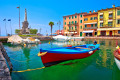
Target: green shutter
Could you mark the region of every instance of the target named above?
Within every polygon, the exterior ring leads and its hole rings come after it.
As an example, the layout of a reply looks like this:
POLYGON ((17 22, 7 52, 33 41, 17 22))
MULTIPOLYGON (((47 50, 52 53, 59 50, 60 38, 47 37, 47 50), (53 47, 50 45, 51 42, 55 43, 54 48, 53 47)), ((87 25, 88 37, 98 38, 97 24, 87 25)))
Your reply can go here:
POLYGON ((82 14, 79 16, 82 17, 82 14))
POLYGON ((66 26, 65 29, 66 31, 66 26))
POLYGON ((80 23, 82 23, 82 20, 80 20, 80 23))
POLYGON ((73 31, 73 26, 72 29, 73 31))
POLYGON ((82 25, 81 28, 82 30, 82 25))
POLYGON ((70 22, 69 23, 70 25, 70 22))
POLYGON ((66 21, 66 16, 65 19, 66 21))
POLYGON ((82 36, 82 32, 80 32, 80 36, 82 36))
POLYGON ((95 27, 97 27, 97 24, 95 24, 95 27))
POLYGON ((76 14, 75 17, 76 18, 77 18, 76 14))
POLYGON ((91 27, 93 27, 93 24, 91 24, 91 27))
POLYGON ((120 10, 117 10, 117 14, 119 17, 120 13, 120 10))
POLYGON ((65 24, 66 26, 66 21, 65 24))
POLYGON ((74 21, 72 21, 72 24, 74 24, 74 21))
POLYGON ((70 31, 70 26, 69 29, 70 31))
POLYGON ((87 25, 84 26, 87 27, 87 25))
POLYGON ((72 20, 74 18, 72 15, 72 20))
POLYGON ((71 19, 71 17, 68 18, 71 19))

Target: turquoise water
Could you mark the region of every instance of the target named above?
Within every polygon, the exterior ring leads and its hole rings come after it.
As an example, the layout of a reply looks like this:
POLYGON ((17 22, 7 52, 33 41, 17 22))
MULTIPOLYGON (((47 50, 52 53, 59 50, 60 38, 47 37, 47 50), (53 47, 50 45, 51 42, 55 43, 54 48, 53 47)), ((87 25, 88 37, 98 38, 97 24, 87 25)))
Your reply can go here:
MULTIPOLYGON (((118 43, 120 47, 120 41, 114 40, 97 40, 98 43, 100 43, 100 50, 95 52, 92 56, 82 59, 81 59, 66 61, 50 67, 47 67, 43 69, 36 70, 23 72, 12 72, 11 75, 13 80, 89 80, 87 79, 94 80, 120 80, 120 71, 116 65, 113 54, 114 51, 116 46, 116 43, 118 43)), ((30 69, 34 69, 43 67, 43 65, 40 57, 37 56, 38 53, 40 48, 44 48, 45 49, 49 48, 64 47, 70 44, 74 46, 82 44, 88 44, 93 43, 94 40, 84 40, 86 41, 72 42, 66 42, 62 43, 62 42, 51 41, 50 45, 49 42, 50 41, 43 41, 42 44, 36 45, 27 45, 26 47, 20 46, 13 46, 9 44, 4 44, 6 50, 10 58, 13 65, 13 71, 18 71, 30 69)))

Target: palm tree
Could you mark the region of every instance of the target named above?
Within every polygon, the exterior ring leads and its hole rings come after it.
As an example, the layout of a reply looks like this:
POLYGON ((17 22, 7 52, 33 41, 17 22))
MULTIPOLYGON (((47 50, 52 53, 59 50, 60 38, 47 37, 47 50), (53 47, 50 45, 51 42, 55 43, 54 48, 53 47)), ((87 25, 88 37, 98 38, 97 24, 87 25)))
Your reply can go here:
POLYGON ((54 24, 54 22, 49 22, 49 24, 51 28, 51 39, 52 37, 52 28, 54 24))

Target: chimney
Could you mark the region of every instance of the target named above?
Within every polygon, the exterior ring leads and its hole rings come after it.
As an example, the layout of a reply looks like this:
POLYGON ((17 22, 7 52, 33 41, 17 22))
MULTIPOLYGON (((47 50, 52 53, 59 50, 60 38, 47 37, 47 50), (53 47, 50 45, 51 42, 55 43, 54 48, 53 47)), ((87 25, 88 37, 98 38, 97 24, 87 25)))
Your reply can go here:
POLYGON ((112 5, 113 9, 115 6, 116 5, 112 5))
POLYGON ((89 11, 89 14, 91 14, 91 11, 89 11))
POLYGON ((96 10, 93 10, 93 14, 95 11, 96 10))

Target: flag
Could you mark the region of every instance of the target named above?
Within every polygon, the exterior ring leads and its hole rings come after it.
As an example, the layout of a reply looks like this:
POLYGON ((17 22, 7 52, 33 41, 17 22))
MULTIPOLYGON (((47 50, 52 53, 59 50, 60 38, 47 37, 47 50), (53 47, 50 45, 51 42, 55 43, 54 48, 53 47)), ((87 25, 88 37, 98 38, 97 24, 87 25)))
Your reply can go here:
POLYGON ((16 7, 19 8, 21 7, 16 7))
POLYGON ((8 21, 11 21, 11 19, 8 19, 8 21))
POLYGON ((6 19, 2 20, 5 21, 6 21, 6 19))

